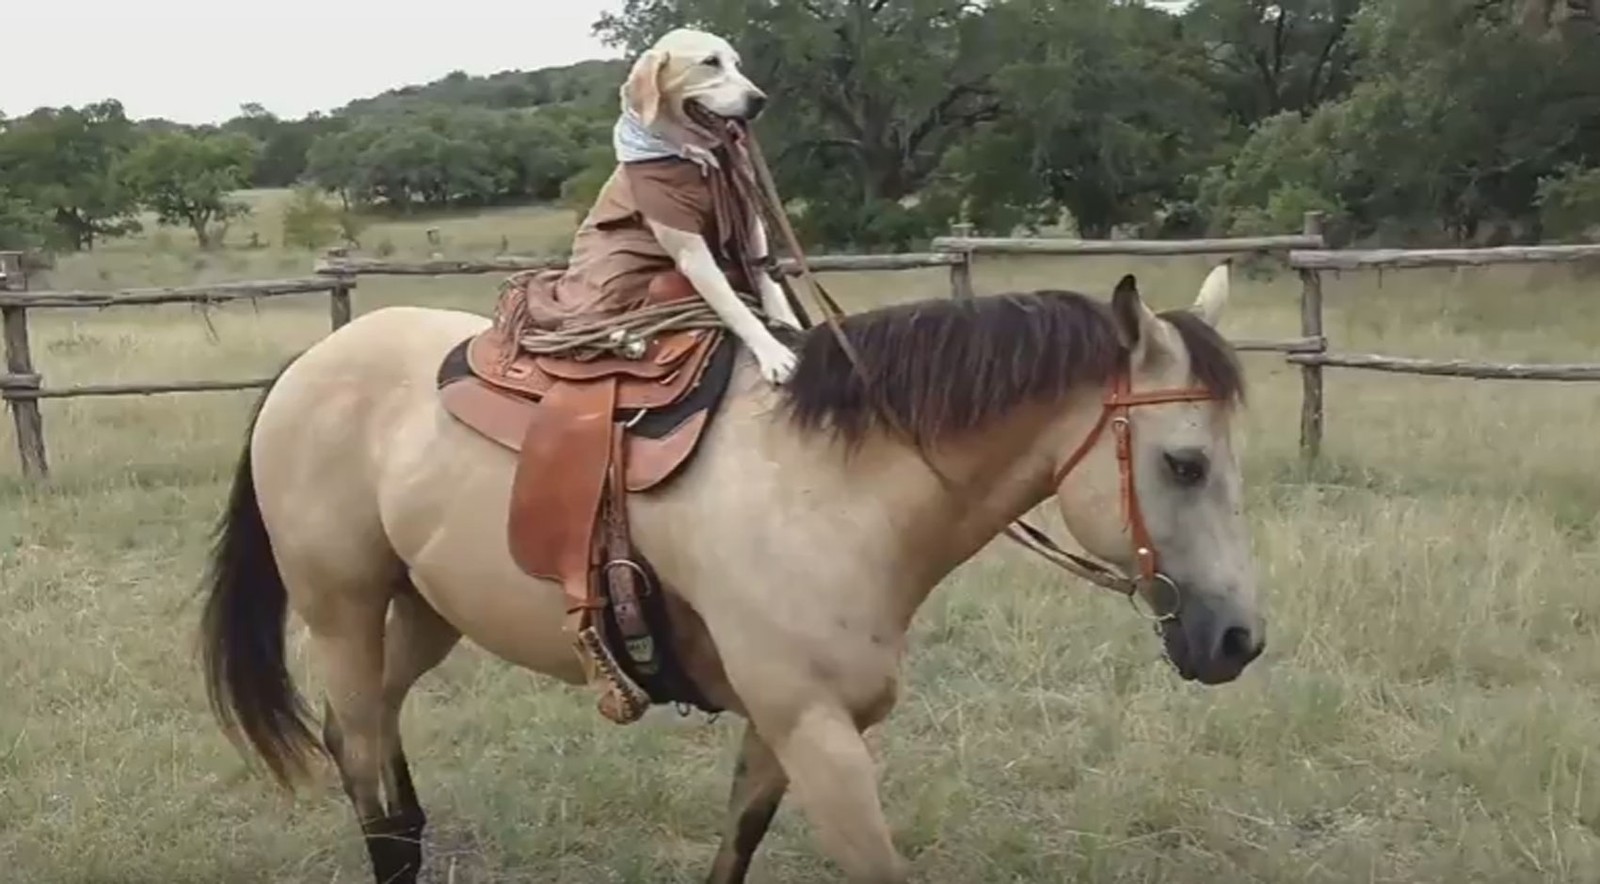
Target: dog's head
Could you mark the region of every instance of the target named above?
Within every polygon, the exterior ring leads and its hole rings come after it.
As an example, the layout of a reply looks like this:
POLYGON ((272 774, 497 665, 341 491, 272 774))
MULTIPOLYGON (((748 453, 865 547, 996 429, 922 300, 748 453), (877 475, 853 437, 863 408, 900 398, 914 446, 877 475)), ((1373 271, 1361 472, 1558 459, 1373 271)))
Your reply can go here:
POLYGON ((637 115, 646 127, 655 128, 660 120, 714 130, 719 120, 753 121, 767 104, 767 96, 739 70, 740 56, 726 40, 715 35, 691 29, 675 29, 662 37, 638 58, 621 90, 622 105, 637 115))

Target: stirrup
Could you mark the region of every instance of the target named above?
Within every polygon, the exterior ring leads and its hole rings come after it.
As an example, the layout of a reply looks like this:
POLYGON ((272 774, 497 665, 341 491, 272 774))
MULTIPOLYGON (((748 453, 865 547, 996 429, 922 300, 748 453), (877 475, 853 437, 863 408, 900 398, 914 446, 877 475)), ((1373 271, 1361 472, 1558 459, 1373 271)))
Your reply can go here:
POLYGON ((636 721, 643 716, 650 706, 650 698, 619 666, 593 626, 587 626, 578 633, 575 644, 590 683, 599 682, 600 692, 596 707, 603 716, 617 724, 627 724, 636 721))

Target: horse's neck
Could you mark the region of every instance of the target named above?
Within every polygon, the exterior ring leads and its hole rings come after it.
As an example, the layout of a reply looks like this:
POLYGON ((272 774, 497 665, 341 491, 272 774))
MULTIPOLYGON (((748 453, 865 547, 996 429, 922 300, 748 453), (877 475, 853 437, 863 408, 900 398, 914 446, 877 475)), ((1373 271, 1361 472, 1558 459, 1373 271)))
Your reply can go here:
POLYGON ((911 552, 905 589, 911 595, 902 600, 908 618, 938 581, 997 537, 1005 527, 1053 495, 1052 478, 1059 463, 1090 431, 1098 415, 1098 398, 1078 395, 1068 402, 1023 407, 959 438, 928 446, 928 458, 949 481, 942 481, 916 451, 908 445, 884 442, 879 469, 872 469, 867 480, 852 484, 850 493, 866 500, 894 499, 904 518, 897 520, 895 544, 911 552))

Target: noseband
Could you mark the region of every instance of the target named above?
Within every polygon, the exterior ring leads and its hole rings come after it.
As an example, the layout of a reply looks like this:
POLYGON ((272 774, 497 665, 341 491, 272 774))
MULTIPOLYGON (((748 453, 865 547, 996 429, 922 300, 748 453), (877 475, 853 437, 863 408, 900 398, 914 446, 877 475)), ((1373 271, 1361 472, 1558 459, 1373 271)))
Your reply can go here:
POLYGON ((1132 535, 1137 576, 1126 578, 1104 565, 1063 550, 1040 529, 1019 518, 1005 530, 1006 535, 1055 564, 1095 584, 1127 596, 1137 611, 1136 598, 1142 595, 1154 614, 1145 614, 1158 628, 1163 622, 1177 620, 1183 599, 1174 581, 1161 571, 1159 555, 1144 518, 1134 480, 1132 430, 1129 412, 1132 407, 1191 401, 1215 401, 1218 397, 1204 388, 1168 388, 1131 393, 1129 373, 1120 370, 1114 377, 1104 399, 1100 417, 1086 437, 1053 476, 1052 488, 1058 488, 1093 448, 1108 425, 1112 428, 1115 440, 1124 516, 1132 535), (1170 599, 1164 603, 1157 599, 1162 593, 1170 599))

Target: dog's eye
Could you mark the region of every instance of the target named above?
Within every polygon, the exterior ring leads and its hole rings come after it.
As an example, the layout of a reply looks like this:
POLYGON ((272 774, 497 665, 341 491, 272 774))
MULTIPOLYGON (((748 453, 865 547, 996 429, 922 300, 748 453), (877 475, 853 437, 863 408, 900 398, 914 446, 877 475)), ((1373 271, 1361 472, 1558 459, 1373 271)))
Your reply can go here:
POLYGON ((713 57, 708 58, 702 62, 704 65, 713 69, 719 69, 723 66, 720 57, 713 56, 713 57))
POLYGON ((1177 484, 1184 486, 1197 486, 1205 481, 1209 467, 1208 459, 1204 452, 1192 449, 1175 452, 1165 452, 1163 456, 1167 467, 1177 484))

